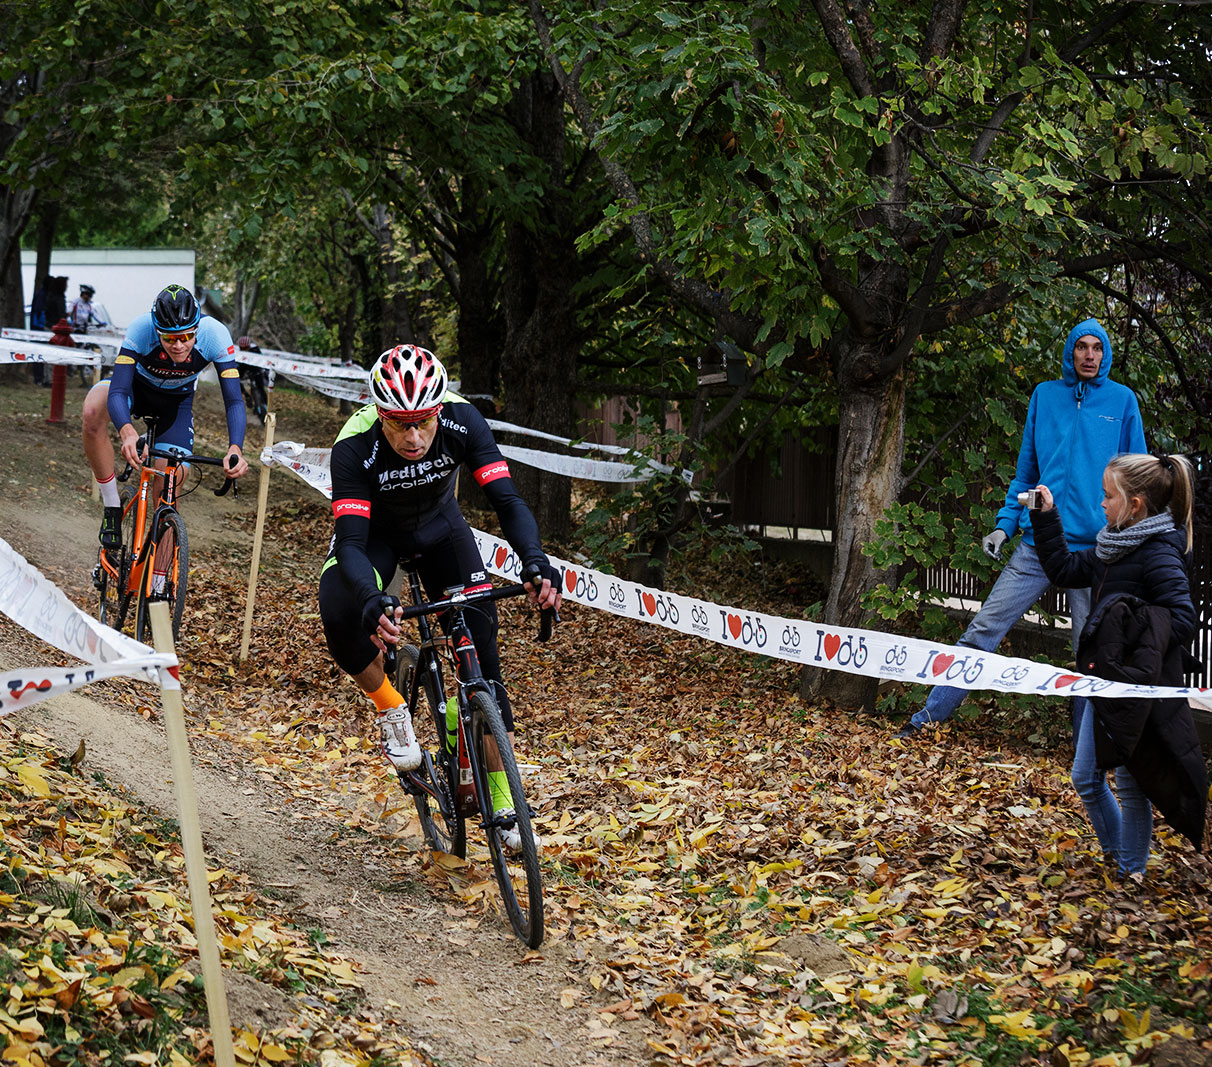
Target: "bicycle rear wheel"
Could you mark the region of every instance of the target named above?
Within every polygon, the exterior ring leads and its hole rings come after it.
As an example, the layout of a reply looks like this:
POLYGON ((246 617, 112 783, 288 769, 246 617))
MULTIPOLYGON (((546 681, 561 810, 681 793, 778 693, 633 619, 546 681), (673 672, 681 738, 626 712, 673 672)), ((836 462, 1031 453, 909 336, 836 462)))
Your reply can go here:
POLYGON ((123 626, 130 601, 129 583, 131 564, 131 547, 134 542, 134 527, 137 508, 131 503, 134 492, 127 488, 122 494, 120 502, 124 510, 121 522, 122 543, 119 549, 99 550, 97 577, 100 604, 99 609, 99 620, 104 624, 118 630, 123 626), (115 579, 101 564, 100 552, 105 553, 119 576, 115 579))
POLYGON ((495 826, 487 827, 489 849, 507 915, 517 936, 531 948, 537 948, 543 940, 544 930, 542 885, 537 850, 519 771, 499 709, 494 698, 485 691, 475 690, 469 697, 472 744, 477 755, 478 772, 483 780, 476 783, 485 809, 491 811, 492 804, 487 775, 485 740, 490 736, 495 742, 510 791, 520 846, 516 851, 506 851, 495 826))
POLYGON ((148 604, 157 600, 167 601, 171 608, 173 642, 179 641, 187 585, 188 563, 188 544, 185 526, 179 514, 174 511, 162 513, 157 523, 154 550, 149 552, 140 586, 136 615, 136 641, 151 641, 151 630, 148 604), (155 573, 157 561, 167 565, 163 578, 162 590, 149 589, 158 577, 155 573))
MULTIPOLYGON (((427 671, 420 684, 420 694, 412 707, 413 727, 423 754, 423 765, 412 772, 400 772, 401 782, 413 798, 427 847, 464 858, 466 854, 466 834, 465 817, 458 811, 446 768, 449 764, 441 744, 445 723, 445 713, 434 678, 427 671)), ((398 691, 408 700, 420 655, 415 645, 398 645, 395 686, 398 691)))

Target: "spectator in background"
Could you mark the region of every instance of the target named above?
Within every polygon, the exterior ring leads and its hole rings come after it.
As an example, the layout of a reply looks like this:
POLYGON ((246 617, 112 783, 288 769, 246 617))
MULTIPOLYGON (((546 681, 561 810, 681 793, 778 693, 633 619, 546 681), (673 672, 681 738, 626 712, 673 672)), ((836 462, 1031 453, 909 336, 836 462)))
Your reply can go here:
POLYGON ((67 315, 65 294, 68 280, 67 276, 48 276, 45 285, 45 328, 50 330, 61 320, 66 319, 67 315))
POLYGON ((95 291, 93 287, 83 283, 80 287, 80 296, 72 302, 67 316, 74 332, 86 333, 89 325, 93 323, 99 326, 108 325, 97 314, 91 301, 95 291))
MULTIPOLYGON (((1039 485, 1040 507, 1030 513, 1041 563, 1052 581, 1063 587, 1082 585, 1094 590, 1093 614, 1080 642, 1078 669, 1109 679, 1147 685, 1182 686, 1184 671, 1199 664, 1185 652, 1199 623, 1190 588, 1193 482, 1191 465, 1184 456, 1119 455, 1108 464, 1102 480, 1106 526, 1097 533, 1095 547, 1071 553, 1049 486, 1039 485)), ((1075 753, 1071 777, 1107 860, 1121 879, 1145 874, 1153 826, 1152 801, 1173 826, 1202 850, 1206 824, 1207 776, 1194 723, 1186 699, 1095 698, 1076 702, 1074 730, 1075 753), (1107 783, 1105 770, 1114 766, 1117 798, 1107 783)))
MULTIPOLYGON (((256 367, 240 360, 237 355, 237 366, 240 376, 241 388, 245 398, 246 406, 265 424, 268 411, 268 392, 273 386, 273 372, 260 367, 256 367)), ((261 350, 247 335, 242 335, 236 340, 237 348, 241 351, 259 355, 261 350)))
POLYGON ((44 276, 37 278, 35 290, 31 299, 29 329, 34 330, 45 330, 50 329, 46 322, 46 290, 48 279, 44 276))
MULTIPOLYGON (((30 310, 29 329, 40 331, 50 329, 46 323, 46 301, 47 293, 46 289, 48 280, 44 275, 37 279, 35 290, 31 299, 30 310)), ((36 385, 47 385, 44 364, 35 361, 31 366, 33 378, 36 385)))
MULTIPOLYGON (((981 540, 983 551, 998 560, 1007 541, 1021 530, 1023 536, 981 608, 956 644, 992 652, 1010 629, 1051 586, 1036 551, 1029 511, 1018 502, 1018 495, 1043 483, 1049 487, 1073 550, 1090 549, 1104 524, 1100 478, 1107 463, 1117 454, 1146 452, 1138 400, 1130 388, 1110 380, 1112 349, 1108 335, 1095 319, 1087 319, 1072 328, 1063 350, 1061 379, 1038 384, 1031 397, 1015 474, 993 531, 981 540)), ((966 689, 936 685, 923 706, 897 735, 904 740, 919 734, 926 725, 946 721, 966 697, 966 689)), ((1074 653, 1090 607, 1090 588, 1072 588, 1068 590, 1074 653)))

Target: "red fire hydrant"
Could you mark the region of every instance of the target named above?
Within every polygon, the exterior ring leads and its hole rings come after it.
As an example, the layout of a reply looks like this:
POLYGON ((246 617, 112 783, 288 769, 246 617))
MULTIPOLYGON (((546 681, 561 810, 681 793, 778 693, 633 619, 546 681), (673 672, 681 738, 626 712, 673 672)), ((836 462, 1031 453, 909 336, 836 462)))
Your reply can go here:
MULTIPOLYGON (((67 374, 65 364, 54 364, 52 378, 51 410, 47 422, 51 424, 65 424, 64 412, 67 374)), ((68 347, 76 347, 76 343, 71 335, 71 327, 66 319, 61 319, 52 328, 52 337, 48 343, 68 347)))

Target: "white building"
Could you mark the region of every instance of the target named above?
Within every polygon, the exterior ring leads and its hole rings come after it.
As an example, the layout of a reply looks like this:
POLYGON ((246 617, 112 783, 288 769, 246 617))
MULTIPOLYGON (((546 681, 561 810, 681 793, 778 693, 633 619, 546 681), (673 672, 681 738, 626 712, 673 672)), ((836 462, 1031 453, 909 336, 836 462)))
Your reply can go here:
MULTIPOLYGON (((51 254, 49 274, 69 277, 65 295, 68 306, 78 296, 81 283, 91 285, 95 291, 93 303, 104 308, 110 323, 122 329, 136 317, 148 311, 157 293, 169 284, 179 284, 193 292, 195 280, 195 252, 191 249, 103 249, 54 249, 51 254)), ((24 297, 27 307, 35 290, 35 273, 36 254, 35 250, 21 250, 21 262, 24 297)))

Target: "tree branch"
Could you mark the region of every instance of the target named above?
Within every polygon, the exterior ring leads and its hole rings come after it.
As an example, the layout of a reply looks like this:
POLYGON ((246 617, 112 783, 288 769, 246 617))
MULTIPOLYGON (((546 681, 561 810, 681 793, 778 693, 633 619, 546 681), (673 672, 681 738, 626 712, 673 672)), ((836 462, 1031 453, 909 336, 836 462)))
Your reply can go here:
MULTIPOLYGON (((632 209, 628 214, 628 224, 638 249, 640 259, 648 264, 674 295, 691 307, 700 310, 714 320, 722 332, 732 337, 742 347, 763 355, 773 342, 756 340, 761 321, 733 313, 729 295, 695 279, 687 278, 674 263, 659 254, 651 219, 629 174, 619 163, 600 149, 594 149, 615 195, 632 209)), ((584 55, 571 76, 564 68, 556 54, 550 25, 540 0, 529 0, 530 12, 545 55, 553 73, 588 140, 592 143, 602 129, 580 88, 579 73, 585 60, 584 55)))
POLYGON ((859 98, 874 96, 875 90, 865 63, 853 41, 844 15, 833 0, 813 0, 813 4, 830 47, 838 57, 842 70, 853 90, 859 98))
POLYGON ((1145 322, 1157 337, 1168 357, 1182 386, 1193 411, 1204 418, 1212 418, 1212 412, 1204 402, 1187 374, 1180 354, 1164 329, 1149 309, 1142 304, 1132 295, 1124 293, 1089 275, 1077 275, 1085 282, 1104 294, 1125 303, 1138 316, 1145 322))

